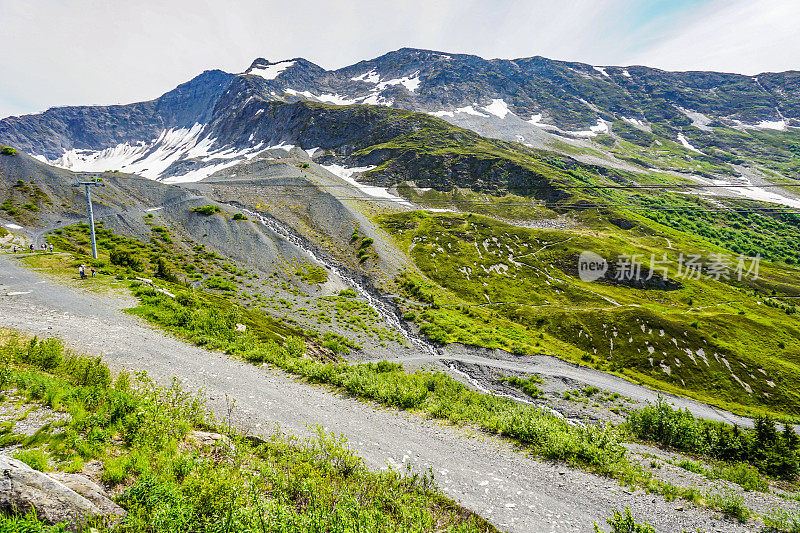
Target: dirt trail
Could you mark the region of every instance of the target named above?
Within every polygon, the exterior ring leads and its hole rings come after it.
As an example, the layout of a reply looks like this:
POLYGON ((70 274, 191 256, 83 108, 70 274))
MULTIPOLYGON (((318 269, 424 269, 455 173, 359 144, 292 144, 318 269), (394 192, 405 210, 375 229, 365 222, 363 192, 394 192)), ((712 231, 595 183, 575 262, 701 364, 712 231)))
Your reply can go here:
MULTIPOLYGON (((688 410, 698 417, 749 427, 753 426, 753 420, 688 398, 657 391, 610 374, 574 364, 555 357, 546 355, 516 356, 500 350, 485 350, 456 345, 445 346, 438 355, 421 354, 398 357, 392 361, 419 364, 438 361, 456 361, 468 364, 515 372, 532 373, 555 377, 566 378, 597 387, 602 390, 623 395, 638 403, 650 402, 655 404, 659 395, 675 408, 688 410)), ((491 388, 491 383, 483 383, 487 388, 491 388)), ((364 362, 374 360, 365 358, 364 362)))
POLYGON ((518 532, 591 532, 594 520, 603 525, 612 508, 630 507, 634 515, 655 525, 660 532, 696 531, 750 531, 754 529, 717 518, 713 513, 676 502, 665 502, 662 497, 625 490, 616 483, 560 465, 533 460, 504 441, 476 432, 449 427, 410 414, 382 408, 303 383, 279 371, 245 364, 166 336, 137 319, 120 312, 131 300, 90 294, 46 280, 0 254, 0 325, 39 335, 59 335, 80 350, 101 356, 114 370, 145 371, 158 382, 166 383, 176 375, 188 390, 204 390, 209 399, 209 406, 220 417, 225 415, 229 399, 235 400, 239 423, 254 433, 270 433, 278 423, 282 430, 304 436, 317 425, 346 437, 350 445, 373 468, 412 466, 417 471, 433 470, 437 483, 446 494, 490 520, 501 529, 518 532))

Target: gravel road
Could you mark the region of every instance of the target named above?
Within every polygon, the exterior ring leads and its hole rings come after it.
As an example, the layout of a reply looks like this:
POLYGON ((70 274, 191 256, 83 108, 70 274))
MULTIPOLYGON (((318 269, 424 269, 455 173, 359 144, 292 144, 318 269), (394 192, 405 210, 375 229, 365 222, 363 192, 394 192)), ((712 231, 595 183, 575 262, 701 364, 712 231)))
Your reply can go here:
POLYGON ((386 409, 299 381, 275 369, 254 367, 166 336, 137 319, 120 312, 131 300, 93 294, 61 285, 21 267, 9 257, 0 255, 0 325, 32 334, 61 336, 71 345, 87 353, 101 355, 114 370, 145 371, 158 382, 167 383, 176 375, 188 390, 204 390, 210 405, 219 418, 225 415, 229 398, 236 401, 235 418, 253 433, 270 433, 277 423, 283 431, 305 436, 317 425, 346 437, 351 447, 373 468, 403 468, 407 463, 420 472, 432 468, 437 483, 447 495, 492 521, 500 529, 517 532, 590 532, 594 521, 603 524, 613 508, 630 507, 636 517, 654 524, 659 532, 703 531, 728 532, 756 530, 719 518, 713 513, 678 502, 666 502, 661 497, 626 490, 614 482, 560 465, 534 460, 502 440, 475 431, 451 427, 410 414, 386 409))
MULTIPOLYGON (((456 345, 448 345, 441 349, 440 353, 435 355, 423 354, 404 355, 388 359, 395 362, 421 364, 438 361, 453 361, 501 370, 565 378, 596 387, 602 390, 623 395, 640 404, 647 402, 655 403, 660 396, 676 409, 687 409, 697 417, 734 424, 744 427, 753 427, 754 423, 753 419, 737 415, 730 412, 692 399, 654 390, 611 374, 570 363, 559 358, 547 355, 519 356, 500 350, 489 350, 456 345)), ((482 382, 482 386, 491 389, 492 383, 482 382)), ((378 359, 362 358, 362 362, 375 361, 378 359)), ((480 381, 479 375, 473 377, 480 381)))

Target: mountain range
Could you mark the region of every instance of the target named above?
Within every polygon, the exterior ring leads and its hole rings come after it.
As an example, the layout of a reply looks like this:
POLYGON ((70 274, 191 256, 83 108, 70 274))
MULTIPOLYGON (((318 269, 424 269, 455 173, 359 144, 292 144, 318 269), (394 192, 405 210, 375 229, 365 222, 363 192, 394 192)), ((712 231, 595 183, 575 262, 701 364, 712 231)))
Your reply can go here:
MULTIPOLYGON (((258 58, 240 75, 211 69, 151 101, 126 105, 57 107, 43 113, 0 119, 0 141, 58 166, 78 171, 122 170, 153 179, 173 181, 197 181, 252 157, 264 148, 296 146, 343 167, 380 167, 399 156, 387 143, 408 147, 408 136, 413 133, 420 143, 432 142, 418 133, 432 127, 436 138, 460 139, 474 131, 495 146, 497 140, 514 143, 517 149, 540 149, 562 154, 581 162, 637 172, 662 171, 706 177, 742 177, 743 164, 764 177, 774 174, 787 178, 800 178, 796 155, 800 152, 800 72, 766 73, 755 76, 709 72, 669 72, 642 66, 599 66, 535 57, 507 60, 406 48, 330 72, 302 58, 273 62, 258 58)), ((398 173, 372 172, 373 181, 399 181, 398 173)), ((427 184, 446 189, 459 179, 427 184)), ((479 181, 473 176, 460 180, 461 185, 479 181)))

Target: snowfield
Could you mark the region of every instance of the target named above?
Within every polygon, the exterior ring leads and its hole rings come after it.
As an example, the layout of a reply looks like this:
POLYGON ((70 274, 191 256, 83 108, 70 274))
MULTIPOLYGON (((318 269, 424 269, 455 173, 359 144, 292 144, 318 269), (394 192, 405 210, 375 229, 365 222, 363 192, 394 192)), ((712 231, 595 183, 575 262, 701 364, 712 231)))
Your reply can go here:
POLYGON ((296 61, 283 61, 263 67, 259 67, 253 68, 244 73, 247 74, 256 75, 268 80, 272 80, 274 79, 283 72, 294 65, 296 61))

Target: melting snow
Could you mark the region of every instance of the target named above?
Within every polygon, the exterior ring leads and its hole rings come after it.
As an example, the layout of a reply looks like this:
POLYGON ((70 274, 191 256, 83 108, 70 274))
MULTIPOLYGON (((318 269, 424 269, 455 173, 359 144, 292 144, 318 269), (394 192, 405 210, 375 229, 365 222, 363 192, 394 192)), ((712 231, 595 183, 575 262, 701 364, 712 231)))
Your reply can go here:
POLYGON ((644 121, 640 120, 641 119, 631 118, 621 117, 621 120, 634 126, 642 127, 646 127, 644 121))
POLYGON ((627 69, 623 69, 622 74, 624 76, 628 78, 631 78, 631 76, 627 69))
POLYGON ((380 75, 374 70, 362 74, 351 78, 352 81, 362 81, 374 84, 377 84, 380 80, 380 75))
POLYGON ((605 68, 601 67, 594 66, 593 69, 601 73, 603 76, 610 77, 608 73, 606 72, 605 68))
POLYGON ((508 107, 507 103, 502 99, 493 99, 491 104, 484 107, 484 110, 502 119, 506 117, 511 112, 508 107))
POLYGON ((682 133, 679 133, 677 137, 679 142, 686 148, 690 150, 698 153, 702 153, 701 151, 697 149, 692 145, 691 145, 682 133))
POLYGON ((757 128, 778 130, 785 131, 787 126, 786 122, 783 119, 778 121, 763 121, 756 125, 757 128))
POLYGON ((589 130, 579 131, 572 131, 568 132, 569 134, 580 137, 593 137, 599 134, 604 133, 608 133, 609 128, 606 122, 601 119, 598 119, 597 124, 593 126, 590 126, 589 130))
POLYGON ((119 170, 140 175, 150 179, 158 179, 174 162, 190 159, 208 163, 221 159, 226 161, 191 170, 181 175, 168 178, 167 182, 198 181, 219 170, 255 156, 261 149, 263 143, 239 150, 229 147, 211 151, 216 140, 209 137, 201 138, 204 126, 197 123, 190 128, 163 130, 157 138, 149 142, 123 143, 100 151, 71 149, 52 163, 58 166, 76 171, 101 172, 108 170, 119 170))
POLYGON ((389 193, 387 189, 379 187, 367 185, 358 182, 351 177, 356 173, 366 172, 375 168, 375 166, 355 167, 348 168, 340 165, 332 164, 334 165, 320 165, 325 169, 339 177, 351 185, 360 190, 369 196, 377 198, 387 199, 402 205, 411 206, 411 204, 402 198, 389 193))
POLYGON ((750 199, 767 202, 780 204, 795 208, 800 208, 800 200, 791 198, 754 186, 752 187, 744 187, 733 189, 729 189, 733 192, 750 199))
POLYGON ((417 72, 412 75, 407 77, 399 78, 381 82, 376 84, 376 88, 379 92, 391 85, 403 85, 409 92, 415 92, 418 88, 420 84, 419 76, 419 72, 417 72))
POLYGON ((348 105, 357 103, 356 100, 349 99, 345 97, 338 94, 322 94, 316 97, 320 101, 337 105, 348 105))
POLYGON ((6 225, 5 223, 5 227, 10 229, 17 230, 23 229, 22 226, 20 226, 16 224, 11 223, 7 223, 6 225))
POLYGON ((314 98, 314 95, 309 91, 298 91, 290 88, 286 88, 285 87, 284 92, 294 96, 302 96, 308 98, 314 98))
MULTIPOLYGON (((460 113, 483 117, 489 117, 489 115, 476 110, 472 105, 458 108, 454 111, 441 111, 431 112, 430 114, 434 116, 441 117, 447 116, 448 117, 454 117, 456 113, 460 113)), ((488 112, 488 106, 486 109, 488 112)))
POLYGON ((274 79, 283 72, 294 65, 296 61, 283 61, 263 67, 259 67, 253 68, 245 73, 259 76, 267 80, 272 80, 274 79))

